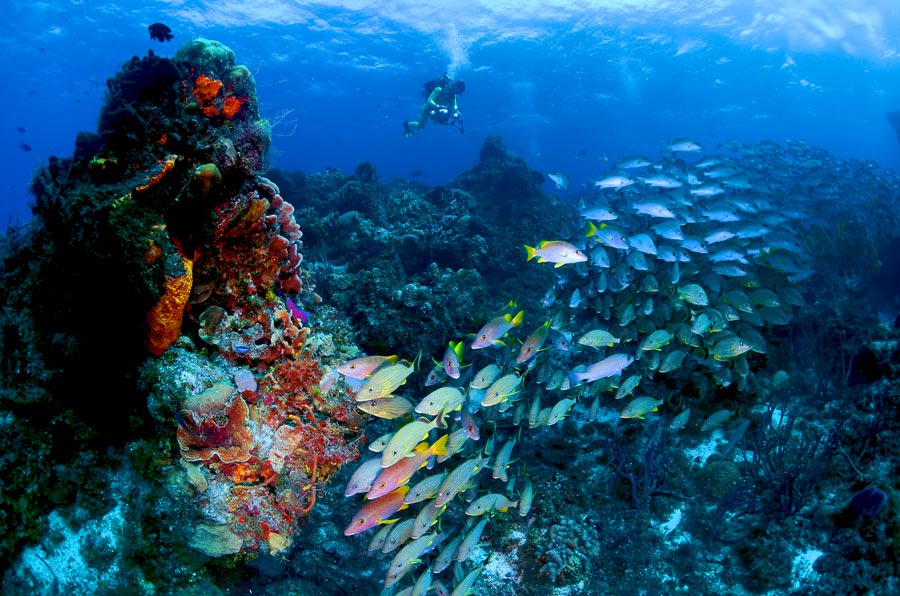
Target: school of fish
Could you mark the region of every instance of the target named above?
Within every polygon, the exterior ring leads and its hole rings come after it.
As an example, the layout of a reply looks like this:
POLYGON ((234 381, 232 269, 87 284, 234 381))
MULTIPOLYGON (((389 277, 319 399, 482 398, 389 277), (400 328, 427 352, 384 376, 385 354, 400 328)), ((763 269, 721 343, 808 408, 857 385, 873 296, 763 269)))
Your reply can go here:
MULTIPOLYGON (((564 420, 577 405, 589 421, 597 418, 601 407, 617 411, 622 424, 639 424, 648 416, 665 416, 670 433, 688 424, 692 406, 704 416, 701 433, 728 422, 734 413, 703 400, 725 386, 743 390, 776 336, 806 304, 810 282, 822 257, 841 241, 826 232, 842 221, 846 231, 874 224, 854 206, 870 197, 853 196, 844 183, 815 175, 828 168, 830 155, 801 143, 724 144, 722 154, 706 155, 698 142, 679 138, 664 147, 664 157, 656 163, 642 156, 627 157, 591 186, 577 217, 552 239, 523 239, 524 260, 536 268, 551 264, 557 280, 540 301, 546 315, 529 322, 515 301, 507 304, 467 338, 454 338, 433 361, 422 388, 406 381, 423 370, 421 358, 409 363, 392 356, 367 356, 337 367, 356 394, 359 408, 372 416, 398 420, 396 431, 375 439, 344 491, 347 497, 363 494, 366 500, 344 530, 350 536, 373 530, 369 552, 395 553, 386 573, 385 588, 408 583, 403 594, 468 594, 484 567, 469 560, 493 518, 506 515, 528 516, 535 495, 524 464, 515 460, 513 451, 533 433, 564 420), (708 388, 692 402, 681 393, 688 383, 708 388)), ((558 172, 549 176, 560 190, 569 189, 569 178, 558 172)), ((883 227, 896 226, 896 206, 892 206, 883 227)))

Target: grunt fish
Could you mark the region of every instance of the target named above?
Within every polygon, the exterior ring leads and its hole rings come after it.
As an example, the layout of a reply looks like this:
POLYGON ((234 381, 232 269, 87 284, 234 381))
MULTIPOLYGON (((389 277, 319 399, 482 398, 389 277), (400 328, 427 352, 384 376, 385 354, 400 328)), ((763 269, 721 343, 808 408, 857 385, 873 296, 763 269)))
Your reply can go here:
POLYGON ((569 242, 563 241, 541 241, 536 248, 526 245, 524 246, 526 253, 528 262, 536 257, 539 263, 554 263, 557 268, 567 264, 582 262, 587 260, 586 255, 580 250, 569 242))

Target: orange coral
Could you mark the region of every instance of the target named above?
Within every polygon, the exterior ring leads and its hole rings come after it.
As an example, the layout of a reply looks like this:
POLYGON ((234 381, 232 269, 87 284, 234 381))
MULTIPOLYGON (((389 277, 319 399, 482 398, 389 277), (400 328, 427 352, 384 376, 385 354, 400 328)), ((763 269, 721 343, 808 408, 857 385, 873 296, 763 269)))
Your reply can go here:
POLYGON ((152 175, 145 183, 135 187, 135 192, 138 193, 144 192, 161 181, 173 168, 177 159, 177 155, 169 155, 163 160, 159 160, 158 163, 162 166, 161 170, 152 175))
POLYGON ((165 289, 159 301, 150 311, 147 316, 149 329, 146 341, 148 349, 153 356, 160 356, 177 338, 180 332, 184 310, 190 295, 193 278, 193 261, 181 255, 185 273, 177 277, 167 276, 165 289))
POLYGON ((218 80, 210 78, 202 74, 196 79, 193 94, 200 106, 201 112, 208 117, 212 117, 222 115, 227 119, 231 119, 238 113, 247 99, 234 96, 228 96, 219 102, 221 108, 218 106, 216 101, 223 86, 222 82, 218 80))
POLYGON ((221 112, 227 119, 233 118, 241 108, 244 102, 240 98, 233 96, 229 96, 225 98, 221 112))
POLYGON ((207 77, 205 74, 201 74, 195 81, 195 85, 192 93, 200 104, 207 104, 212 102, 218 94, 224 84, 221 81, 207 77))

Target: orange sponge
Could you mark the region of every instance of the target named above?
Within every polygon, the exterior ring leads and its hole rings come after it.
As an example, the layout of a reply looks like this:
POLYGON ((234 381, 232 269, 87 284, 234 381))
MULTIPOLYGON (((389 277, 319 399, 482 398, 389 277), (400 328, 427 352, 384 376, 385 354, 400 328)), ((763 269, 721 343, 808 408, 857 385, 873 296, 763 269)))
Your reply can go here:
POLYGON ((182 255, 182 259, 185 273, 177 277, 167 277, 165 290, 159 301, 150 311, 147 316, 149 329, 146 341, 148 349, 154 356, 160 356, 177 339, 180 332, 183 314, 191 291, 193 262, 182 255))

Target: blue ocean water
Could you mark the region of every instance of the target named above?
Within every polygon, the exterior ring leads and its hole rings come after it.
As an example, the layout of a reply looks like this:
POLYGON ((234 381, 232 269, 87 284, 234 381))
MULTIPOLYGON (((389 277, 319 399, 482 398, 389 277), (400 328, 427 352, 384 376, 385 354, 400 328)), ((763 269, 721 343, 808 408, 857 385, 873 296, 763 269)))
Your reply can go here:
POLYGON ((887 0, 779 2, 629 0, 613 2, 511 1, 401 2, 125 1, 74 0, 5 4, 6 24, 0 50, 6 73, 0 86, 1 154, 6 176, 0 192, 0 220, 4 225, 30 219, 28 186, 32 172, 52 155, 70 156, 76 132, 95 129, 107 79, 134 55, 173 55, 182 43, 199 36, 222 41, 254 72, 263 116, 275 121, 272 162, 279 167, 311 173, 335 166, 348 173, 361 161, 373 161, 383 179, 418 173, 427 184, 444 184, 475 161, 485 135, 501 134, 507 146, 539 171, 568 173, 575 189, 602 175, 606 163, 635 152, 655 158, 663 141, 685 135, 712 147, 721 141, 799 140, 824 148, 838 157, 872 160, 889 169, 900 166, 900 144, 884 113, 900 108, 900 6, 887 0), (461 101, 466 133, 450 128, 432 129, 405 141, 401 121, 416 117, 422 83, 446 70, 468 83, 461 101), (146 26, 158 20, 170 25, 176 37, 166 44, 149 39, 146 26))

